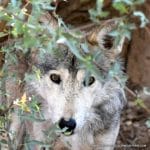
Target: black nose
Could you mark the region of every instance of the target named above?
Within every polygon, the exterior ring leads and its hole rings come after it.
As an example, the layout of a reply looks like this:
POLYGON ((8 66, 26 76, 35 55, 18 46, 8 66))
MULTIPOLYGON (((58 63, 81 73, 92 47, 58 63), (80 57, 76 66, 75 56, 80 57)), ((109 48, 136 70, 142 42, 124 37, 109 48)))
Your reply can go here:
POLYGON ((70 132, 70 134, 73 134, 73 130, 75 129, 76 125, 76 121, 75 120, 71 118, 67 121, 63 118, 61 118, 59 122, 59 124, 58 124, 61 129, 66 128, 67 128, 65 132, 70 132))

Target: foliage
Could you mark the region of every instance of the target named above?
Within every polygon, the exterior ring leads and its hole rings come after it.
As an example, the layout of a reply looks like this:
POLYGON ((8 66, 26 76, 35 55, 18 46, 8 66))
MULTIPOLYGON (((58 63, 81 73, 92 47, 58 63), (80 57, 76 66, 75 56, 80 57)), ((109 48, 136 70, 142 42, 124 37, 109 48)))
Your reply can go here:
MULTIPOLYGON (((78 58, 81 63, 81 67, 87 69, 87 75, 91 73, 91 72, 99 77, 100 80, 103 80, 101 73, 98 70, 94 62, 97 56, 102 56, 98 53, 91 54, 87 52, 89 52, 89 48, 85 40, 82 44, 81 41, 82 34, 71 31, 68 27, 56 13, 53 13, 57 19, 59 28, 55 29, 48 24, 44 24, 39 22, 41 16, 47 11, 51 11, 55 12, 56 7, 49 5, 53 0, 27 0, 23 6, 22 1, 11 0, 6 8, 0 7, 0 20, 5 22, 7 27, 4 31, 0 32, 0 38, 8 37, 7 43, 0 49, 0 53, 5 53, 5 63, 0 71, 0 88, 3 88, 3 85, 7 78, 12 78, 13 80, 17 80, 17 73, 12 73, 8 75, 8 71, 9 65, 14 64, 18 64, 18 54, 22 56, 28 56, 31 50, 40 49, 41 57, 47 52, 57 55, 59 53, 57 45, 58 41, 63 41, 69 48, 72 53, 78 58), (28 5, 32 6, 31 13, 28 9, 28 5), (85 51, 85 55, 82 54, 81 51, 85 51)), ((132 16, 136 16, 140 18, 141 22, 140 27, 144 27, 148 22, 148 20, 142 12, 136 10, 136 6, 140 4, 144 3, 144 0, 114 0, 112 5, 116 10, 120 12, 120 19, 119 24, 116 30, 110 33, 110 35, 115 37, 116 46, 123 35, 124 36, 129 39, 131 38, 131 30, 135 29, 136 25, 128 19, 132 16)), ((9 112, 15 110, 23 121, 27 119, 34 121, 44 121, 44 118, 40 111, 40 107, 37 102, 35 97, 28 98, 25 92, 20 99, 16 99, 7 114, 0 116, 0 133, 6 131, 8 135, 10 134, 7 130, 7 125, 10 121, 10 117, 9 112), (15 109, 18 105, 17 110, 15 109)), ((100 19, 109 16, 109 12, 103 10, 103 4, 104 0, 96 0, 96 7, 90 10, 89 11, 91 20, 99 24, 101 23, 100 19)), ((34 141, 26 137, 25 144, 26 149, 32 149, 33 144, 39 144, 43 146, 49 147, 47 141, 34 141)), ((20 83, 20 84, 35 77, 39 79, 41 74, 39 70, 33 66, 33 70, 34 74, 30 75, 26 74, 23 81, 16 81, 20 83)), ((118 68, 118 64, 115 64, 109 72, 109 77, 119 76, 118 68)), ((48 132, 47 133, 47 140, 52 141, 51 137, 54 136, 53 131, 57 129, 55 127, 48 132)), ((9 138, 6 140, 0 140, 1 143, 10 145, 11 142, 9 138)), ((3 90, 0 90, 0 94, 5 94, 5 96, 9 96, 3 90)), ((3 113, 5 107, 6 106, 1 105, 0 109, 3 113)))
POLYGON ((138 98, 135 100, 135 105, 136 105, 141 108, 144 108, 148 113, 149 111, 149 110, 142 99, 138 98))
POLYGON ((93 9, 89 10, 90 15, 92 20, 96 22, 100 22, 99 21, 100 18, 104 18, 108 16, 109 14, 109 12, 105 11, 102 10, 103 6, 104 0, 96 0, 96 7, 93 9))

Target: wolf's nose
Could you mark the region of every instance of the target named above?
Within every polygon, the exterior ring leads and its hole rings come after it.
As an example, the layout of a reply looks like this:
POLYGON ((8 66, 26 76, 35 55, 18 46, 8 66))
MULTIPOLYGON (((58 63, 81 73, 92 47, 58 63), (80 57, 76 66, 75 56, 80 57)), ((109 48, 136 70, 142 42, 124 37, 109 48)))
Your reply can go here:
POLYGON ((60 125, 58 126, 62 129, 66 128, 66 130, 67 131, 63 132, 66 136, 66 133, 69 135, 73 134, 73 130, 75 129, 76 125, 76 121, 75 120, 71 118, 67 121, 63 118, 61 118, 58 125, 60 125))

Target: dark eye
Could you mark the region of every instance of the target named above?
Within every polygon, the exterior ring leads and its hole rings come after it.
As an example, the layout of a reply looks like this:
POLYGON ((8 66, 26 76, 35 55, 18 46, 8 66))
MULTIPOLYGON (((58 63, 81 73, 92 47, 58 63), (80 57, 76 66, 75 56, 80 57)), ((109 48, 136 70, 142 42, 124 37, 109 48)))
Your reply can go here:
POLYGON ((50 78, 54 83, 59 84, 60 84, 61 80, 60 75, 56 74, 52 74, 51 73, 50 78))
POLYGON ((90 86, 95 82, 95 78, 92 76, 88 78, 89 79, 84 80, 83 85, 86 86, 90 86))

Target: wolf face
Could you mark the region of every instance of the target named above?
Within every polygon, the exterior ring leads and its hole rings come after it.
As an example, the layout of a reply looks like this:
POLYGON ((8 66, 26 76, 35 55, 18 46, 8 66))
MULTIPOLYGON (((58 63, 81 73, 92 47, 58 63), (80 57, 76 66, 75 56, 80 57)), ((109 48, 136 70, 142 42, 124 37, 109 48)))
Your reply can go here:
MULTIPOLYGON (((88 143, 95 140, 96 137, 110 130, 114 131, 117 127, 117 131, 112 134, 116 134, 116 138, 109 136, 110 137, 116 139, 118 131, 118 127, 120 118, 120 113, 125 103, 125 99, 124 92, 120 84, 116 80, 112 78, 108 79, 105 72, 106 77, 103 82, 99 80, 96 75, 91 74, 86 80, 86 70, 80 69, 78 65, 79 63, 77 59, 73 55, 68 52, 65 59, 61 60, 52 56, 47 56, 44 63, 38 65, 41 70, 43 74, 39 80, 35 80, 28 84, 29 90, 32 95, 36 95, 41 104, 41 110, 43 114, 49 125, 53 124, 58 123, 59 127, 62 128, 67 127, 69 132, 70 137, 66 137, 64 134, 62 139, 66 141, 66 138, 72 146, 74 140, 81 138, 83 140, 80 140, 81 144, 82 145, 88 141, 88 143), (47 65, 51 63, 51 66, 47 65), (83 143, 81 141, 85 141, 83 143)), ((75 145, 76 149, 82 149, 79 147, 77 148, 77 145, 75 145)), ((106 58, 106 62, 101 63, 104 64, 108 62, 106 58)))
MULTIPOLYGON (((105 84, 100 82, 95 75, 91 75, 86 84, 86 71, 82 69, 79 69, 74 66, 67 66, 64 62, 61 62, 56 68, 52 67, 53 69, 47 71, 43 75, 40 80, 32 82, 32 86, 35 91, 42 99, 41 101, 44 113, 45 119, 50 119, 52 123, 58 122, 63 118, 68 121, 70 118, 74 119, 76 123, 76 127, 74 132, 78 132, 84 128, 88 128, 86 129, 95 131, 94 125, 97 131, 99 128, 103 128, 110 125, 112 121, 114 113, 119 113, 123 105, 122 101, 124 96, 120 85, 114 80, 108 80, 105 84), (106 123, 102 121, 105 114, 107 118, 108 116, 106 123), (70 67, 74 68, 74 70, 70 69, 70 67)), ((51 57, 51 61, 58 61, 51 57)), ((46 65, 42 64, 40 67, 44 67, 46 65)), ((75 61, 72 65, 76 65, 75 61)), ((74 56, 71 57, 74 59, 74 56)))
MULTIPOLYGON (((44 59, 40 61, 40 59, 35 62, 35 66, 40 70, 42 75, 40 79, 35 79, 30 82, 26 82, 26 90, 29 96, 35 96, 41 105, 41 110, 46 120, 46 125, 41 123, 33 123, 33 128, 32 133, 29 131, 33 138, 43 140, 44 136, 42 131, 53 124, 58 123, 59 127, 62 129, 66 127, 69 132, 70 136, 66 136, 65 132, 59 137, 60 143, 64 143, 68 142, 72 146, 71 150, 82 150, 86 149, 93 150, 91 149, 100 150, 109 150, 113 149, 118 133, 120 121, 120 113, 122 109, 126 102, 124 94, 123 88, 117 79, 113 77, 110 78, 108 77, 110 68, 114 66, 116 61, 118 61, 117 56, 121 50, 122 46, 122 39, 120 45, 116 46, 113 43, 113 39, 107 34, 111 31, 114 24, 108 22, 108 24, 101 28, 98 28, 95 33, 91 31, 87 38, 89 42, 91 41, 90 47, 93 48, 93 43, 97 43, 98 46, 103 53, 103 57, 99 60, 98 64, 101 69, 98 68, 101 73, 103 80, 99 80, 99 77, 93 74, 87 77, 86 74, 86 70, 80 67, 80 62, 76 58, 67 48, 63 49, 63 57, 59 58, 49 54, 45 54, 44 59)), ((120 64, 120 68, 118 73, 119 77, 123 76, 120 64)), ((59 142, 54 147, 55 150, 62 149, 60 148, 55 148, 60 145, 59 142)), ((60 44, 60 48, 64 44, 60 44)), ((25 127, 28 129, 29 126, 25 127)))

